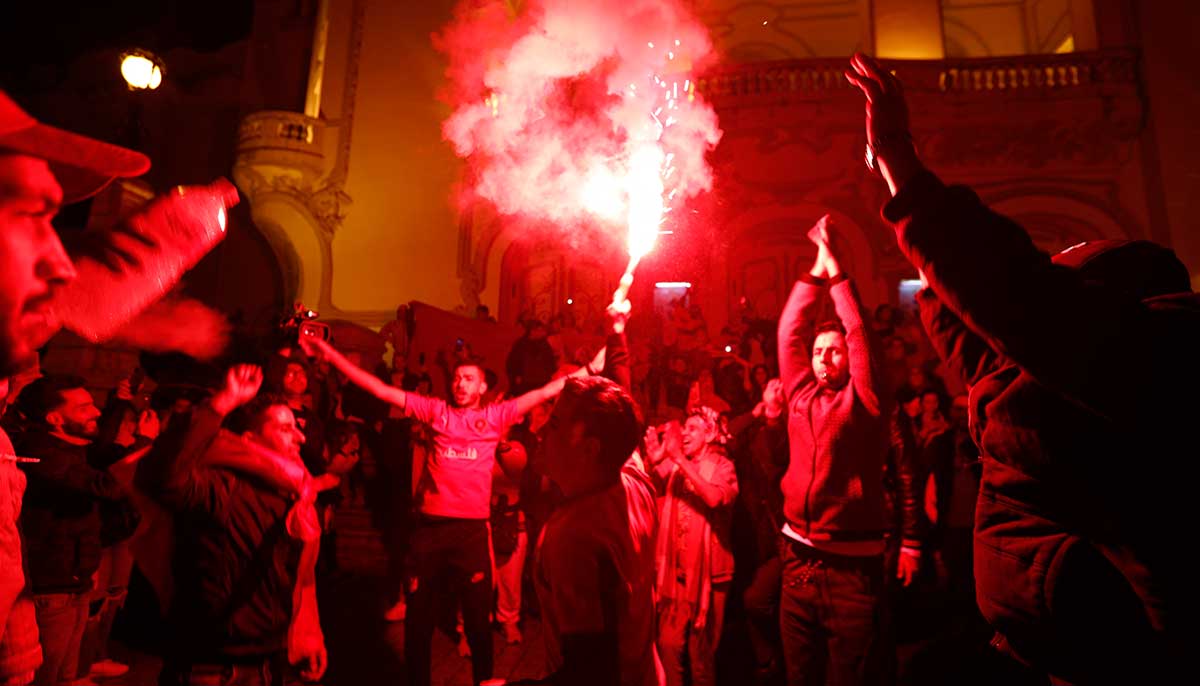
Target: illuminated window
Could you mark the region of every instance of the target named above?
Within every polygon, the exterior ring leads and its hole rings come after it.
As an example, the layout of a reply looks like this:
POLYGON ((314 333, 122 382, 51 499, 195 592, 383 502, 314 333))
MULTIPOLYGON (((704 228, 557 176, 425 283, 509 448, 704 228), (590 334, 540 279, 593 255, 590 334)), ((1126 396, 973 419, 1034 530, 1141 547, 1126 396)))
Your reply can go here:
POLYGON ((1075 19, 1090 20, 1090 4, 1076 0, 942 0, 943 28, 946 56, 950 58, 965 58, 1073 52, 1075 48, 1075 19))

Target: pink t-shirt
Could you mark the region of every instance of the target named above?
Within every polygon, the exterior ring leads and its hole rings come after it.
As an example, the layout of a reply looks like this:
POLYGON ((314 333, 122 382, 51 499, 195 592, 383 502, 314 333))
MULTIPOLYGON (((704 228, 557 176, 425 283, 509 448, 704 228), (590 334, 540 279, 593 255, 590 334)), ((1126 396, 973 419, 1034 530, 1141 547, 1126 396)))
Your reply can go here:
POLYGON ((505 430, 520 419, 515 401, 508 401, 475 409, 453 408, 444 401, 410 393, 406 395, 405 410, 409 416, 429 426, 433 433, 434 448, 427 455, 423 474, 413 496, 417 512, 433 516, 484 520, 489 518, 493 466, 496 448, 505 430))
POLYGON ((615 632, 618 638, 619 686, 659 686, 665 679, 655 646, 655 609, 653 591, 655 576, 655 539, 657 524, 657 506, 650 481, 635 456, 625 465, 620 484, 561 505, 543 527, 535 571, 535 584, 541 606, 549 672, 557 671, 562 665, 562 639, 564 635, 615 632))

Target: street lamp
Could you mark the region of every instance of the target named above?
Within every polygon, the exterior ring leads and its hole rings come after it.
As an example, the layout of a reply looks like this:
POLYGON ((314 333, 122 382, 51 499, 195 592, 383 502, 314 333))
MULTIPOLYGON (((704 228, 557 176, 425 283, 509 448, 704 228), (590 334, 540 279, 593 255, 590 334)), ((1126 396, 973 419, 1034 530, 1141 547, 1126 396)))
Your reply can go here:
POLYGON ((157 89, 161 84, 165 69, 158 57, 147 51, 139 49, 134 49, 122 53, 120 69, 121 73, 130 90, 150 90, 157 89))

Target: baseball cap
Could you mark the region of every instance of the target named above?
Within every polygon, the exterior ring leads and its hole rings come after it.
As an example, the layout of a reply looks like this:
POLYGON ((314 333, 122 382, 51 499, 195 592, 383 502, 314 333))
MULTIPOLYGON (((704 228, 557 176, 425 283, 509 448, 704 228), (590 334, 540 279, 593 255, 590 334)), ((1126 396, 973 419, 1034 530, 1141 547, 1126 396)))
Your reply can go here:
POLYGON ((141 153, 40 123, 17 105, 4 91, 0 89, 0 151, 6 150, 45 159, 63 190, 64 203, 79 201, 97 193, 115 178, 137 177, 150 168, 150 160, 141 153))
POLYGON ((1190 273, 1172 250, 1146 240, 1119 240, 1107 239, 1088 241, 1069 247, 1051 258, 1055 264, 1076 269, 1084 278, 1122 290, 1140 299, 1191 291, 1190 273))

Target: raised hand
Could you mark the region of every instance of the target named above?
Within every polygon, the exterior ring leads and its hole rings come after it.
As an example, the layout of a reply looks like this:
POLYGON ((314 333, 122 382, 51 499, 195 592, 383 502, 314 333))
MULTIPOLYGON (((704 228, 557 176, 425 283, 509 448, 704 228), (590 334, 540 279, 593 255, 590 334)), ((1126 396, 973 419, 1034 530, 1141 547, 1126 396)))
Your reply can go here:
POLYGON ((866 130, 868 145, 868 166, 882 173, 894 195, 904 183, 922 168, 912 145, 909 121, 909 113, 901 82, 872 58, 862 53, 856 53, 851 60, 852 70, 845 72, 845 77, 862 91, 866 99, 866 130))
POLYGON ((652 465, 659 463, 664 457, 664 447, 659 438, 657 427, 651 426, 647 428, 644 438, 647 452, 648 462, 652 465))
POLYGON ((138 418, 135 435, 154 441, 160 433, 160 422, 157 413, 150 409, 146 409, 141 412, 138 418))
POLYGON ((785 406, 785 402, 782 381, 778 378, 769 380, 763 391, 762 398, 764 409, 768 417, 775 417, 782 413, 785 406))
POLYGON ((808 238, 817 246, 817 255, 810 273, 814 278, 831 278, 839 274, 838 263, 832 252, 830 247, 829 228, 832 224, 832 217, 828 214, 824 214, 807 233, 808 238))
POLYGON ((213 398, 212 403, 214 408, 221 414, 225 414, 242 405, 255 397, 261 387, 263 379, 262 369, 256 365, 240 364, 230 368, 227 372, 224 386, 213 398))
POLYGON ((329 343, 322 339, 309 335, 299 335, 298 343, 305 354, 319 361, 327 359, 328 353, 332 348, 329 343))
POLYGON ((663 444, 665 456, 675 461, 683 458, 681 424, 677 421, 672 421, 666 425, 664 435, 663 444))
POLYGON ((907 136, 909 132, 909 114, 901 82, 874 59, 862 53, 856 53, 851 60, 852 71, 845 72, 846 78, 863 92, 867 100, 866 117, 868 142, 874 146, 891 136, 907 136))
POLYGON ((611 332, 615 334, 619 334, 623 333, 631 311, 631 303, 627 298, 618 303, 612 303, 606 309, 606 315, 607 315, 611 332))

